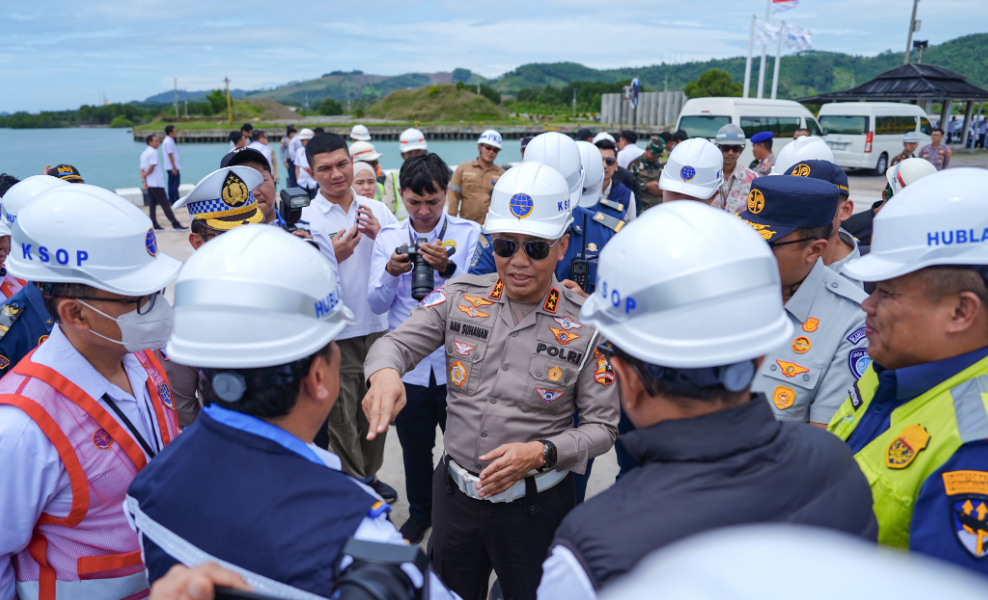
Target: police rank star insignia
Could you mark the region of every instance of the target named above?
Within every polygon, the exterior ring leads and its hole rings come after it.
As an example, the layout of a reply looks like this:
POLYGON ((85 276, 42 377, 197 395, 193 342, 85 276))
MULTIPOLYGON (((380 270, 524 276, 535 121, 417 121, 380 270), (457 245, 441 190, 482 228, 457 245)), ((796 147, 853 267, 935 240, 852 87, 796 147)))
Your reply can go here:
POLYGON ((467 372, 463 363, 459 361, 455 361, 450 366, 450 375, 449 379, 458 387, 462 388, 465 384, 467 380, 467 372))
POLYGON ((545 403, 550 403, 555 400, 559 398, 563 395, 562 391, 551 390, 544 388, 540 387, 536 387, 535 389, 545 403))
POLYGON ((503 283, 499 277, 496 282, 493 288, 488 297, 492 299, 499 300, 501 297, 503 290, 503 283))
POLYGON ((553 287, 548 293, 542 309, 550 313, 555 313, 557 309, 560 296, 559 290, 553 287))
POLYGON ((549 326, 550 331, 552 332, 557 342, 562 345, 565 345, 583 336, 578 335, 565 330, 549 326))
POLYGON ((472 306, 468 307, 460 305, 457 305, 457 308, 472 318, 486 318, 490 316, 489 314, 479 310, 472 306))
POLYGON ((228 173, 221 190, 221 198, 228 206, 235 207, 243 205, 249 199, 249 191, 245 183, 231 169, 228 173))
POLYGON ((918 454, 927 447, 931 437, 924 426, 917 424, 911 424, 904 428, 897 438, 893 439, 889 444, 886 451, 886 466, 891 469, 905 469, 913 462, 918 454))
POLYGON ((951 521, 958 541, 969 554, 978 559, 988 557, 988 493, 988 472, 982 471, 967 470, 943 473, 944 489, 951 502, 951 521))
POLYGON ((469 302, 474 306, 478 307, 495 304, 492 302, 479 297, 473 296, 464 295, 461 297, 469 302))

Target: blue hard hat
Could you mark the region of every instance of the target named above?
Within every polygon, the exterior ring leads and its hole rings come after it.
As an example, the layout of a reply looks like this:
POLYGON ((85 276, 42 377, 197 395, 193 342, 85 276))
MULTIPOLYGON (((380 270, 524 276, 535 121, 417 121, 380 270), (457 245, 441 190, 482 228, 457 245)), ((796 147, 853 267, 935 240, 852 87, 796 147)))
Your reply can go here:
POLYGON ((773 134, 769 131, 764 131, 756 133, 749 138, 752 143, 761 143, 773 139, 773 134))
POLYGON ((849 196, 848 178, 845 172, 837 165, 828 161, 820 160, 808 160, 795 164, 787 175, 806 177, 828 181, 836 186, 840 192, 840 195, 849 196))
POLYGON ((839 191, 833 184, 806 176, 781 175, 757 178, 752 183, 745 210, 738 216, 750 225, 767 241, 774 241, 783 238, 799 228, 810 228, 821 227, 832 223, 836 213, 839 200, 839 191))

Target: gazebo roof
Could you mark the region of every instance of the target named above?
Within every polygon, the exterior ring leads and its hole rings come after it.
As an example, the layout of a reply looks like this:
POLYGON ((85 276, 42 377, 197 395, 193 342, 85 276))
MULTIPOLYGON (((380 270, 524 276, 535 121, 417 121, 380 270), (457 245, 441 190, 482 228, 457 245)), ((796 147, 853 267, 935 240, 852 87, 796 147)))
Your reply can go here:
POLYGON ((909 63, 880 74, 874 79, 848 90, 824 94, 799 100, 803 102, 870 100, 874 101, 917 100, 915 99, 974 101, 988 100, 988 91, 967 82, 964 76, 941 67, 933 65, 909 63))

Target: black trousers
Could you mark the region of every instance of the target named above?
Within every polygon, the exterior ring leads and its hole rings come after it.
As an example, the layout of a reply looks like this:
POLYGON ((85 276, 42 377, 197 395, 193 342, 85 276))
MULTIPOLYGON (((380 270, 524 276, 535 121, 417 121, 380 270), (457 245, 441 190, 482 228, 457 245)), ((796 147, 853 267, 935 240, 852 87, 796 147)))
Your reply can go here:
POLYGON ((180 172, 174 175, 170 170, 167 171, 168 179, 167 185, 168 187, 168 200, 172 205, 179 200, 180 172))
POLYGON ((433 475, 433 529, 429 544, 431 558, 436 572, 445 584, 465 600, 486 600, 491 569, 497 573, 505 600, 534 600, 542 574, 542 567, 556 530, 564 517, 575 505, 575 492, 572 474, 550 489, 510 503, 494 503, 469 497, 460 491, 448 477, 445 465, 442 460, 433 475))
POLYGON ((427 520, 432 517, 432 474, 434 469, 433 450, 435 443, 435 431, 437 424, 445 433, 446 419, 446 385, 437 385, 434 373, 430 373, 429 386, 405 384, 407 403, 395 420, 402 452, 410 517, 427 520))
POLYGON ((150 207, 150 219, 154 227, 160 228, 156 218, 156 205, 160 205, 165 215, 174 227, 179 227, 180 224, 175 217, 172 211, 171 205, 168 201, 164 188, 154 187, 149 187, 148 190, 151 200, 150 207))

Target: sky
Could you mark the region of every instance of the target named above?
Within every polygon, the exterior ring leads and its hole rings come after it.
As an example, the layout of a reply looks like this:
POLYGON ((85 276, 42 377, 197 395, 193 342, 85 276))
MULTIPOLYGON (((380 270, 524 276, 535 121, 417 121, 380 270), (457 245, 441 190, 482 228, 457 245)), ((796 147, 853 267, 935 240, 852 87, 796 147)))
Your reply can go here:
MULTIPOLYGON (((600 69, 743 56, 747 51, 750 14, 765 15, 765 0, 657 0, 633 3, 610 0, 528 0, 407 2, 384 0, 345 2, 338 0, 302 2, 239 0, 131 0, 110 2, 55 0, 9 3, 0 14, 4 41, 0 46, 0 72, 3 76, 0 112, 70 109, 99 102, 101 90, 112 103, 139 100, 171 88, 177 76, 179 89, 198 90, 221 87, 224 76, 231 79, 231 88, 251 90, 317 77, 329 71, 358 69, 370 74, 449 71, 460 66, 492 78, 525 63, 571 61, 600 69)), ((813 30, 813 48, 862 55, 905 49, 912 0, 799 0, 799 7, 771 17, 813 30)), ((916 37, 936 44, 968 34, 988 31, 988 3, 984 0, 924 0, 917 11, 923 27, 916 37)))

